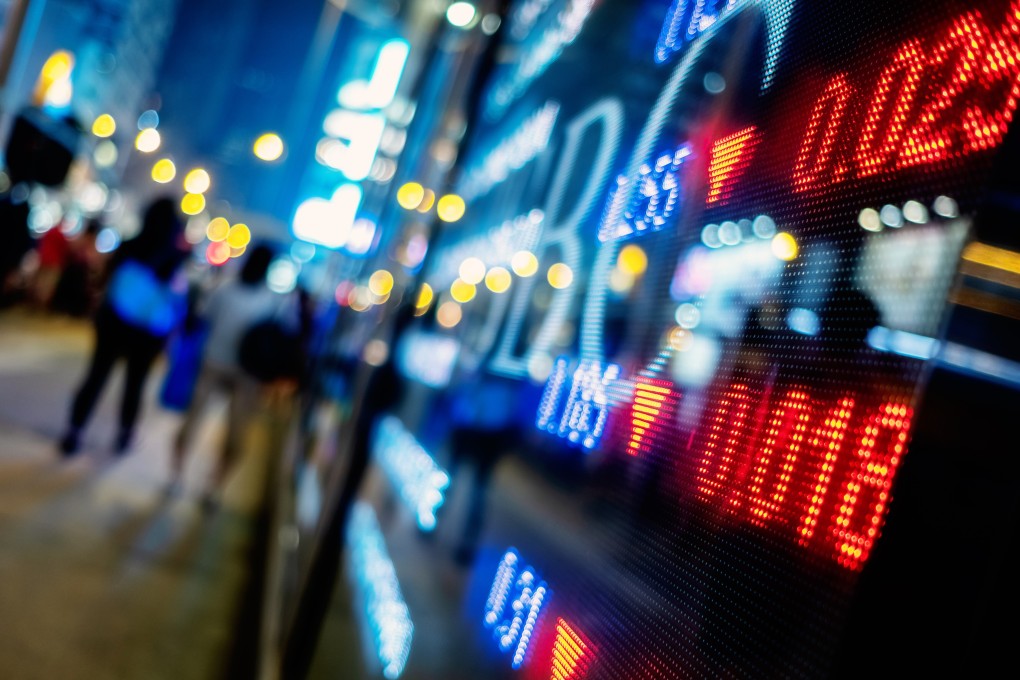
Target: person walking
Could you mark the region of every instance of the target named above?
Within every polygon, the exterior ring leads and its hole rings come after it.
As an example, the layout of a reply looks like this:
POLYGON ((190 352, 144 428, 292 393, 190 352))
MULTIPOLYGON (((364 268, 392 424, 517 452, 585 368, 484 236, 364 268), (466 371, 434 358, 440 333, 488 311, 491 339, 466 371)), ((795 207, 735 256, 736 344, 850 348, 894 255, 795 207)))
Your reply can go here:
POLYGON ((60 450, 65 457, 79 452, 82 433, 115 364, 122 359, 126 364, 126 372, 120 407, 119 428, 114 445, 114 453, 124 454, 131 444, 140 411, 145 383, 155 361, 183 314, 187 284, 182 266, 191 251, 183 237, 184 221, 173 198, 162 197, 154 200, 146 208, 138 235, 122 244, 110 261, 110 271, 104 296, 94 316, 95 339, 92 356, 86 376, 74 394, 68 424, 60 443, 60 450))
MULTIPOLYGON (((260 406, 265 387, 275 381, 242 361, 242 344, 248 331, 263 321, 275 320, 296 337, 299 327, 299 310, 294 296, 275 292, 267 285, 267 275, 275 253, 269 245, 259 244, 251 249, 237 277, 226 279, 199 301, 197 310, 208 326, 201 368, 188 409, 176 436, 173 449, 170 490, 179 489, 187 455, 196 429, 205 416, 208 402, 216 394, 225 395, 228 401, 226 431, 221 452, 216 462, 211 483, 203 493, 203 505, 208 509, 215 507, 225 482, 238 459, 247 425, 260 406)), ((289 358, 284 356, 272 356, 267 359, 277 360, 289 358)), ((276 354, 290 354, 284 350, 276 354)))

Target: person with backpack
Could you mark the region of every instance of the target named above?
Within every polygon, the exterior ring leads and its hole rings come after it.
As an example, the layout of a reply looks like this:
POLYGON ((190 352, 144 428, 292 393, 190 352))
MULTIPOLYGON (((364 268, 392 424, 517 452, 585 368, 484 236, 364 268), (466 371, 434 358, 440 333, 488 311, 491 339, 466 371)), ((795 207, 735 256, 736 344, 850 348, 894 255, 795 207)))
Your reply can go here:
POLYGON ((79 452, 82 434, 113 368, 120 360, 125 362, 126 370, 119 417, 119 428, 114 445, 114 452, 119 455, 125 453, 131 444, 139 415, 145 385, 154 363, 184 313, 187 285, 183 265, 191 250, 184 236, 184 221, 173 198, 162 197, 154 200, 146 208, 139 233, 119 247, 112 258, 104 296, 94 316, 95 341, 87 374, 74 394, 68 423, 60 443, 60 451, 66 458, 79 452))
POLYGON ((216 505, 218 496, 239 455, 247 425, 259 406, 266 387, 288 379, 296 380, 290 368, 301 352, 294 342, 299 330, 299 311, 295 296, 274 292, 268 285, 267 276, 276 252, 268 244, 257 244, 249 251, 237 277, 224 279, 199 301, 197 311, 208 326, 200 369, 190 403, 176 436, 173 449, 170 489, 179 487, 186 459, 195 431, 205 415, 207 403, 215 394, 222 394, 228 399, 226 433, 210 487, 203 494, 203 505, 209 509, 216 505))

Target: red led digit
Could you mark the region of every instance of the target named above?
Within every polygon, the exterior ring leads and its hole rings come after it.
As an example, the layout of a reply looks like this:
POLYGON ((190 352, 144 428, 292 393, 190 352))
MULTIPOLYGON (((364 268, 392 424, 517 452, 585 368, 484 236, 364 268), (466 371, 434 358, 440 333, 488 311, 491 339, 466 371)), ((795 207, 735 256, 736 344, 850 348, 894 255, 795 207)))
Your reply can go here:
POLYGON ((885 169, 899 149, 905 123, 913 107, 927 62, 919 41, 911 40, 901 46, 891 62, 883 71, 872 97, 872 101, 867 115, 856 155, 858 176, 866 177, 885 169))
POLYGON ((916 121, 905 138, 902 152, 898 160, 898 167, 934 162, 967 151, 958 147, 958 136, 963 122, 951 120, 951 115, 955 107, 957 116, 961 115, 956 99, 970 86, 977 83, 981 57, 988 49, 990 40, 987 29, 979 17, 968 13, 957 19, 946 36, 927 56, 928 66, 927 76, 933 79, 937 90, 925 103, 916 121))
POLYGON ((799 453, 807 432, 812 414, 809 396, 802 389, 793 389, 772 409, 770 419, 764 430, 762 445, 756 458, 748 487, 748 508, 752 523, 763 525, 779 514, 787 499, 792 479, 798 464, 799 453))
POLYGON ((905 450, 912 413, 908 407, 893 403, 885 403, 868 417, 859 428, 858 448, 851 458, 847 477, 841 483, 832 518, 834 524, 831 530, 838 563, 851 569, 859 569, 867 560, 874 542, 878 536, 888 508, 889 490, 905 450))
POLYGON ((803 191, 826 184, 830 181, 836 182, 841 180, 846 171, 844 167, 830 167, 836 162, 832 157, 835 143, 841 127, 847 104, 854 90, 841 73, 831 80, 815 104, 808 125, 807 130, 796 160, 793 175, 794 191, 803 191))
POLYGON ((964 152, 975 151, 990 148, 1001 142, 1013 117, 1020 95, 1020 2, 1014 2, 1008 11, 1002 29, 989 40, 988 47, 978 64, 977 77, 981 92, 989 92, 999 81, 1004 81, 1007 92, 999 109, 987 112, 977 103, 967 108, 963 122, 963 129, 967 139, 964 146, 964 152))
POLYGON ((804 546, 808 545, 813 537, 832 482, 833 472, 839 460, 840 454, 854 407, 854 399, 845 396, 827 413, 824 419, 814 430, 805 447, 805 464, 810 463, 817 466, 817 472, 813 473, 812 484, 808 491, 807 506, 798 526, 798 542, 804 546))
POLYGON ((631 434, 626 451, 630 456, 636 456, 641 452, 649 449, 654 443, 655 436, 672 417, 679 399, 671 390, 672 383, 668 380, 639 378, 634 389, 634 395, 631 407, 631 434))
POLYGON ((712 147, 708 172, 709 176, 709 187, 706 204, 717 203, 721 205, 727 202, 733 186, 737 183, 750 162, 759 139, 756 127, 752 125, 715 142, 712 147))
POLYGON ((736 483, 749 446, 751 420, 753 409, 752 398, 748 386, 744 384, 735 384, 722 394, 716 411, 711 418, 703 455, 697 470, 698 493, 706 500, 718 494, 722 498, 727 498, 732 506, 739 506, 739 490, 736 483))
POLYGON ((556 636, 552 652, 550 680, 580 680, 586 677, 593 661, 595 649, 587 638, 568 624, 563 618, 558 618, 556 626, 556 636))

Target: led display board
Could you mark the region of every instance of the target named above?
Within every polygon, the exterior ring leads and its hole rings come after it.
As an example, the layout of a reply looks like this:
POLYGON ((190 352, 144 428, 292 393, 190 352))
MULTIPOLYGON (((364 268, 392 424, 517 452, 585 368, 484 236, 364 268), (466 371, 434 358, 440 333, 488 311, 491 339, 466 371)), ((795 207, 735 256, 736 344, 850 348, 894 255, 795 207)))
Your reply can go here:
MULTIPOLYGON (((453 188, 468 202, 464 219, 439 230, 420 276, 434 294, 399 347, 408 387, 403 403, 386 416, 381 459, 390 468, 395 435, 415 444, 415 488, 401 490, 396 472, 369 489, 379 513, 428 496, 427 523, 382 524, 414 628, 404 676, 558 678, 847 677, 909 667, 894 651, 912 631, 888 629, 868 583, 881 580, 886 529, 899 514, 919 515, 900 472, 938 465, 912 444, 936 362, 953 349, 958 366, 986 355, 945 335, 962 261, 981 257, 977 238, 993 183, 1002 179, 1020 87, 1020 1, 821 3, 796 0, 523 0, 511 4, 499 33, 501 56, 478 88, 453 188), (448 570, 461 574, 464 588, 448 587, 448 570)), ((922 548, 936 565, 965 527, 946 527, 942 540, 922 548)), ((960 639, 944 633, 933 640, 965 646, 971 629, 957 619, 960 639)), ((1004 238, 989 247, 1001 254, 1017 243, 1004 238)), ((964 606, 951 610, 960 619, 980 615, 964 606)), ((938 668, 934 660, 915 659, 918 668, 938 668)))

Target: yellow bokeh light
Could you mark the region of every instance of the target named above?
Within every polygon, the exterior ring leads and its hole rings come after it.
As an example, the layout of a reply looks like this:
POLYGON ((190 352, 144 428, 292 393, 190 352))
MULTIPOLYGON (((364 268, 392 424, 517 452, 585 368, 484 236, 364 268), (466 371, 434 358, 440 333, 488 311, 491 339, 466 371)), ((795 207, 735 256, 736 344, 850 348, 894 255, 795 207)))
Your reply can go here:
POLYGON ((154 128, 146 128, 138 133, 136 137, 135 144, 136 149, 145 153, 153 152, 159 148, 161 143, 161 137, 159 132, 154 128))
POLYGON ((412 210, 418 208, 425 196, 425 190, 423 186, 416 182, 409 182, 401 186, 398 190, 396 195, 398 204, 403 208, 407 210, 412 210))
POLYGON ((394 277, 389 271, 381 269, 374 272, 369 278, 368 287, 373 294, 380 297, 389 295, 393 288, 394 282, 394 277))
POLYGON ((421 213, 428 213, 432 208, 435 203, 435 193, 430 189, 424 189, 424 195, 420 203, 416 209, 421 213))
POLYGON ((772 252, 778 259, 786 261, 791 261, 797 257, 799 250, 797 242, 792 235, 786 232, 780 232, 774 236, 771 242, 771 248, 772 252))
POLYGON ((437 214, 440 219, 446 222, 455 222, 461 219, 465 213, 466 207, 463 198, 455 194, 449 194, 441 197, 437 204, 437 214))
POLYGON ((621 249, 617 261, 617 266, 621 271, 634 276, 639 276, 645 272, 647 268, 648 262, 646 253, 641 247, 634 244, 628 244, 621 249))
POLYGON ((187 173, 183 183, 185 191, 195 194, 203 194, 209 189, 211 182, 210 176, 207 171, 201 168, 196 168, 187 173))
POLYGON ((33 103, 40 105, 48 103, 52 105, 65 106, 69 103, 73 92, 73 87, 71 83, 71 73, 74 66, 74 57, 69 51, 59 50, 50 55, 40 71, 33 93, 33 103))
POLYGON ((476 257, 467 257, 460 265, 458 271, 460 278, 465 282, 472 285, 476 285, 484 279, 486 271, 486 265, 482 260, 476 257))
POLYGON ((116 130, 116 123, 113 117, 109 114, 104 113, 98 116, 94 121, 92 127, 92 133, 96 136, 102 138, 107 138, 113 135, 116 130))
POLYGON ((510 272, 503 267, 496 266, 490 269, 485 276, 485 284, 488 289, 495 293, 502 293, 507 291, 511 285, 512 279, 510 272))
POLYGON ((248 245, 251 240, 251 232, 248 226, 242 223, 238 223, 230 227, 229 231, 226 238, 227 243, 233 248, 242 248, 248 245))
POLYGON ((230 258, 234 259, 239 257, 245 253, 247 247, 232 247, 230 251, 230 258))
POLYGON ((563 289, 569 287, 573 280, 573 273, 569 266, 563 263, 555 263, 547 270, 547 280, 552 287, 558 289, 563 289))
POLYGON ((256 139, 253 146, 253 153, 260 159, 266 161, 273 161, 279 158, 283 154, 284 146, 282 139, 276 133, 265 133, 256 139))
POLYGON ((515 274, 522 277, 529 277, 535 274, 538 270, 539 265, 537 257, 531 251, 522 250, 514 254, 511 259, 511 267, 515 274))
POLYGON ((188 193, 182 198, 180 206, 183 213, 187 215, 196 215, 202 212, 205 207, 205 197, 201 194, 188 193))
POLYGON ((74 62, 74 58, 72 54, 65 50, 57 50, 47 59, 42 68, 40 74, 41 79, 50 83, 68 76, 73 68, 74 62))
POLYGON ((451 301, 446 301, 437 309, 436 318, 437 322, 442 326, 446 328, 452 328, 458 324, 462 318, 462 310, 458 303, 451 301))
POLYGON ((451 295, 455 301, 462 303, 466 303, 474 298, 476 294, 476 286, 466 282, 458 278, 451 284, 450 291, 451 295))
POLYGON ((167 183, 173 180, 176 174, 176 168, 173 162, 169 159, 161 159, 154 164, 151 173, 152 179, 159 183, 167 183))
POLYGON ((423 283, 421 287, 415 304, 416 310, 416 315, 419 316, 425 313, 431 304, 434 297, 433 289, 431 287, 428 283, 423 283))
POLYGON ((230 230, 229 222, 224 217, 216 217, 210 221, 206 228, 206 235, 209 240, 214 242, 218 242, 226 240, 230 230))

